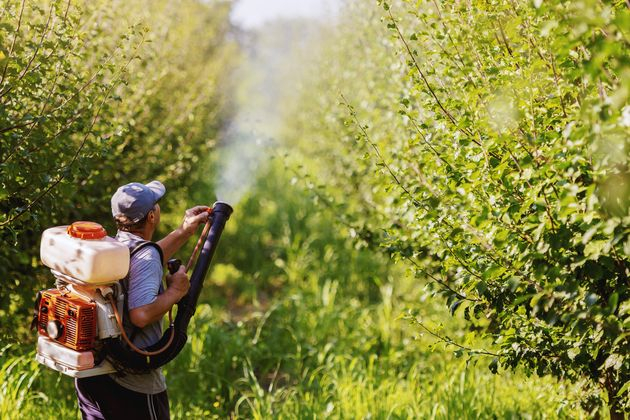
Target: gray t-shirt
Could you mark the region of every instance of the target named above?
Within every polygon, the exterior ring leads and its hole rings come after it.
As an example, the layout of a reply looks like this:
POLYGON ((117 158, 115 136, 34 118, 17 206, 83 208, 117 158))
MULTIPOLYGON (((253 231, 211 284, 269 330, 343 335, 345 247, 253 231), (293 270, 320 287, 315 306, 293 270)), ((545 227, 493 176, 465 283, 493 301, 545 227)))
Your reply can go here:
MULTIPOLYGON (((153 303, 164 290, 162 284, 163 267, 159 252, 153 246, 148 246, 137 252, 131 259, 130 266, 127 296, 129 310, 153 303)), ((130 390, 147 394, 156 394, 166 390, 166 382, 160 368, 145 374, 134 374, 128 373, 123 376, 110 375, 115 382, 130 390)), ((145 348, 159 341, 162 336, 162 326, 160 320, 138 330, 132 341, 138 348, 145 348)), ((140 237, 125 231, 119 231, 116 237, 117 240, 128 245, 144 240, 140 237)))

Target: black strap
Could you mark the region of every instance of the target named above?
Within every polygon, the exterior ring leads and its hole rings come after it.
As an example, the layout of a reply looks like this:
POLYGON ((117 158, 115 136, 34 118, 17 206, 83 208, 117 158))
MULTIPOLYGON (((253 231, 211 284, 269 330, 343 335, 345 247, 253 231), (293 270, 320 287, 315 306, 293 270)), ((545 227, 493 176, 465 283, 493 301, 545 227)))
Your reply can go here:
POLYGON ((40 302, 43 294, 42 291, 39 291, 36 296, 35 303, 34 301, 33 317, 31 322, 30 329, 32 330, 38 327, 39 319, 40 302))
MULTIPOLYGON (((160 264, 163 265, 164 258, 162 249, 157 243, 149 241, 140 241, 142 242, 137 242, 133 248, 130 248, 130 263, 134 255, 141 250, 147 247, 154 247, 158 251, 160 258, 160 264)), ((121 281, 123 288, 124 293, 126 294, 128 288, 129 274, 126 275, 121 281)))
MULTIPOLYGON (((129 272, 120 282, 124 295, 123 318, 123 327, 126 324, 131 327, 130 341, 134 341, 133 340, 140 329, 131 322, 129 313, 128 302, 129 272)), ((141 250, 148 247, 153 247, 158 251, 160 258, 160 264, 162 265, 164 260, 162 248, 157 243, 149 241, 140 241, 132 244, 133 248, 130 248, 130 265, 132 257, 141 250)))
POLYGON ((155 248, 158 252, 160 256, 161 265, 163 263, 164 257, 162 249, 159 244, 156 243, 151 241, 141 241, 132 249, 130 251, 130 258, 132 257, 138 252, 142 249, 150 246, 155 248))

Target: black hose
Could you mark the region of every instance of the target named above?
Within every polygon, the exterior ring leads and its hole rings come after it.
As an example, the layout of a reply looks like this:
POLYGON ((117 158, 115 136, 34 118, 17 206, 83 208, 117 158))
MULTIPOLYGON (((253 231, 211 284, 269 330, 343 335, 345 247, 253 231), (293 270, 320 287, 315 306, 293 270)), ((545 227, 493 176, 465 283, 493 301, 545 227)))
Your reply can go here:
POLYGON ((103 349, 107 356, 114 366, 128 371, 143 372, 161 367, 175 358, 184 347, 187 341, 187 329, 191 319, 195 312, 199 296, 210 264, 215 252, 226 222, 233 211, 232 207, 223 202, 216 202, 213 207, 211 227, 196 263, 190 279, 190 288, 188 292, 180 301, 173 327, 169 327, 158 342, 143 350, 150 351, 155 351, 165 346, 170 338, 171 328, 175 328, 175 335, 170 345, 160 354, 153 356, 144 356, 128 348, 119 337, 103 340, 103 349))

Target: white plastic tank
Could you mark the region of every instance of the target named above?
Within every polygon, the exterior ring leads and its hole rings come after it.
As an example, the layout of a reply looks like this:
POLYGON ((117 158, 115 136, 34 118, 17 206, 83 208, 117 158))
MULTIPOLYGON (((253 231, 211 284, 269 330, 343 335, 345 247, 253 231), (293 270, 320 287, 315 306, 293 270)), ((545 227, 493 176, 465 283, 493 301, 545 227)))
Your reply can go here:
POLYGON ((108 236, 104 228, 97 223, 80 221, 68 226, 51 227, 43 232, 40 249, 41 260, 48 267, 74 279, 80 284, 97 286, 114 283, 127 275, 129 267, 129 250, 127 246, 108 236))

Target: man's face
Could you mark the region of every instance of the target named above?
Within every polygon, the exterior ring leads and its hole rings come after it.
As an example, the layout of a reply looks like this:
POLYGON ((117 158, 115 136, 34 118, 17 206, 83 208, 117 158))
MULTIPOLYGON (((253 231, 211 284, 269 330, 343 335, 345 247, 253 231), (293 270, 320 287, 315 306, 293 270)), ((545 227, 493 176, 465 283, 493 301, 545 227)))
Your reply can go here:
POLYGON ((146 225, 145 224, 145 229, 149 229, 147 230, 144 231, 148 234, 148 239, 150 240, 159 224, 160 220, 160 215, 161 211, 159 206, 160 205, 156 203, 151 211, 149 212, 146 225))
POLYGON ((161 212, 160 207, 158 203, 156 203, 152 211, 154 212, 154 225, 157 227, 159 225, 161 212))

